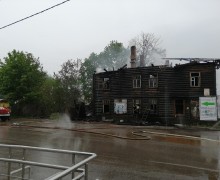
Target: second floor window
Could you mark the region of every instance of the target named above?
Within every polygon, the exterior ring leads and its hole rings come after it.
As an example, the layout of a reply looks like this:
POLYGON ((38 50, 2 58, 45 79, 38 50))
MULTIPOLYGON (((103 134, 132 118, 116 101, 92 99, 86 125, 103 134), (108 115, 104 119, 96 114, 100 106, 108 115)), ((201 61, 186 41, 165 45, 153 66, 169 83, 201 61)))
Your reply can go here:
POLYGON ((200 87, 200 72, 191 72, 190 75, 190 86, 193 87, 200 87))
POLYGON ((109 78, 103 78, 103 89, 109 89, 109 78))
POLYGON ((149 88, 157 88, 158 86, 158 78, 156 73, 156 75, 150 74, 149 79, 149 88))
POLYGON ((136 75, 138 76, 134 76, 133 79, 133 88, 141 88, 141 75, 136 75))

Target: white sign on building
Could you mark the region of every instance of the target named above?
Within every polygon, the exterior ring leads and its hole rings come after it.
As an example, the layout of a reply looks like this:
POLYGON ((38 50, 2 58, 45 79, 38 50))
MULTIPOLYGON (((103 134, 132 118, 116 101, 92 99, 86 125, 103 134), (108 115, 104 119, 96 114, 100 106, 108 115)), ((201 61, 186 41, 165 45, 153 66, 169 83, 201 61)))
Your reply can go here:
POLYGON ((117 114, 122 114, 127 113, 127 107, 125 103, 116 103, 115 106, 114 112, 117 114))
POLYGON ((119 114, 123 114, 127 113, 127 99, 118 100, 120 99, 115 99, 114 102, 114 113, 119 114))
POLYGON ((200 120, 211 121, 217 121, 217 112, 216 97, 200 97, 199 100, 199 104, 200 116, 200 120))

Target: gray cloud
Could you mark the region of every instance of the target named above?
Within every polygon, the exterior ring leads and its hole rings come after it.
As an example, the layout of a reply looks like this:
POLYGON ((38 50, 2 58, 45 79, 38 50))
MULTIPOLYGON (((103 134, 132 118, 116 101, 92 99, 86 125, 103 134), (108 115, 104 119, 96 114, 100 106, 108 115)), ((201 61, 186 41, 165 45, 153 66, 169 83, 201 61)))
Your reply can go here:
MULTIPOLYGON (((95 52, 99 53, 111 40, 117 40, 123 43, 127 46, 129 40, 141 32, 147 32, 154 33, 163 40, 162 46, 167 49, 167 57, 220 57, 220 23, 220 13, 219 9, 220 5, 220 0, 165 0, 119 0, 92 0, 73 0, 65 4, 45 13, 0 31, 0 58, 5 57, 9 51, 14 49, 26 51, 34 54, 35 57, 39 57, 40 61, 43 65, 45 70, 52 74, 60 69, 61 64, 69 59, 83 58, 88 57, 91 52, 95 52)), ((10 0, 6 1, 0 1, 0 14, 1 20, 0 27, 44 9, 62 1, 54 0, 42 1, 27 0, 13 1, 10 0)))

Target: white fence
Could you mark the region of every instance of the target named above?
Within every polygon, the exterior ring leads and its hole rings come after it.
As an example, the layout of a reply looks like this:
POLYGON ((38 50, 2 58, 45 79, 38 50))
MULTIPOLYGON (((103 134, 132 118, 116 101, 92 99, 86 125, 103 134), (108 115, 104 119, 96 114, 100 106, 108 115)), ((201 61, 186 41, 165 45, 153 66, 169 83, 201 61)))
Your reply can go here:
POLYGON ((45 148, 26 146, 16 145, 12 145, 0 144, 0 162, 4 163, 0 166, 0 179, 10 180, 17 179, 27 180, 34 179, 56 180, 67 179, 76 180, 84 178, 86 180, 88 180, 88 162, 95 158, 96 154, 92 153, 66 150, 45 148), (43 172, 42 168, 46 168, 45 173, 48 177, 42 178, 43 174, 38 172, 43 172), (53 163, 45 162, 48 160, 47 156, 53 163), (34 175, 34 177, 30 176, 34 175), (68 164, 70 165, 63 165, 68 164))

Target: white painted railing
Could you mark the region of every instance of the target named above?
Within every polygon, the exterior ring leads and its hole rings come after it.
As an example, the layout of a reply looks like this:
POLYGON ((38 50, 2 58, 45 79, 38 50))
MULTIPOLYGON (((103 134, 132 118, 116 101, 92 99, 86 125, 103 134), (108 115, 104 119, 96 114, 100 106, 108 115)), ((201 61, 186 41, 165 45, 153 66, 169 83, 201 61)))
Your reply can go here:
MULTIPOLYGON (((35 147, 18 145, 12 145, 0 144, 0 162, 5 162, 5 172, 0 172, 0 176, 4 177, 8 180, 16 179, 27 180, 31 179, 31 172, 33 167, 47 168, 52 169, 58 171, 52 175, 43 179, 47 180, 61 180, 62 178, 74 180, 83 179, 88 180, 88 165, 89 161, 90 161, 96 157, 96 154, 87 152, 72 151, 68 150, 55 149, 35 147), (67 166, 56 164, 50 163, 46 163, 30 160, 35 154, 37 152, 43 153, 47 152, 48 153, 55 154, 54 158, 59 157, 60 154, 70 156, 70 160, 69 164, 72 164, 67 166), (20 168, 15 169, 18 165, 20 168), (1 154, 4 154, 3 157, 1 157, 1 154), (18 158, 18 154, 21 156, 18 158), (81 159, 78 162, 77 159, 81 159)), ((49 154, 45 154, 46 158, 49 154)))

